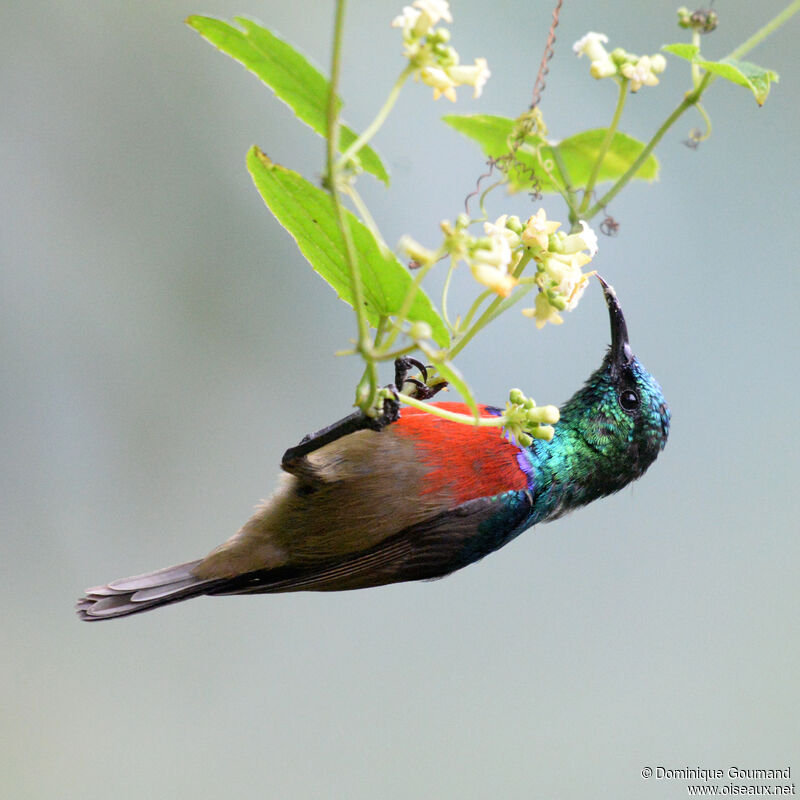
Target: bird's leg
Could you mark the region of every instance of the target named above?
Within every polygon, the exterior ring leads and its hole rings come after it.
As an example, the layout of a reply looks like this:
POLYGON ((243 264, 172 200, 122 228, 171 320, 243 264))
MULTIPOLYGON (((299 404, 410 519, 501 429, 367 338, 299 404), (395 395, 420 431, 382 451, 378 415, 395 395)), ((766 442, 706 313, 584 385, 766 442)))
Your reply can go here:
POLYGON ((395 379, 394 386, 397 391, 403 391, 405 384, 411 384, 411 388, 406 393, 415 398, 421 400, 428 400, 447 386, 447 381, 443 380, 438 381, 432 385, 428 385, 428 368, 419 361, 409 357, 402 357, 395 360, 395 379), (412 367, 419 370, 422 380, 407 377, 412 367))
POLYGON ((413 384, 409 394, 418 399, 428 399, 447 385, 447 381, 441 381, 430 387, 426 385, 428 374, 425 365, 413 358, 403 357, 395 360, 395 382, 386 387, 388 394, 384 396, 381 413, 374 417, 370 417, 359 409, 346 417, 312 434, 306 435, 299 444, 286 450, 282 458, 281 465, 283 470, 299 477, 308 478, 308 467, 305 456, 347 435, 362 430, 370 430, 379 431, 400 418, 399 403, 394 395, 403 388, 404 384, 413 384), (418 369, 424 381, 406 377, 413 367, 418 369))

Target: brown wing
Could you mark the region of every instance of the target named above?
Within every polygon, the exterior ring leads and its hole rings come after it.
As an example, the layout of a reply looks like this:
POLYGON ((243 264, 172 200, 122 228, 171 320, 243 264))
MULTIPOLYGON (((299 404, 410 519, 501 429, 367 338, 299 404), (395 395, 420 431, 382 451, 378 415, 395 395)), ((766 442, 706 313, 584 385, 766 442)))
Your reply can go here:
POLYGON ((504 544, 522 530, 531 510, 532 496, 529 492, 514 492, 470 501, 455 509, 407 528, 363 552, 305 567, 289 566, 257 571, 231 579, 228 583, 209 592, 215 594, 269 593, 296 591, 336 591, 363 588, 398 582, 441 577, 481 558, 504 544))
POLYGON ((284 476, 283 486, 235 535, 205 558, 195 570, 195 576, 205 579, 231 578, 240 574, 281 567, 305 568, 362 553, 390 539, 402 530, 457 506, 452 487, 440 486, 430 491, 425 484, 427 466, 416 457, 414 440, 397 436, 390 430, 376 432, 367 430, 351 434, 307 456, 307 477, 284 476))

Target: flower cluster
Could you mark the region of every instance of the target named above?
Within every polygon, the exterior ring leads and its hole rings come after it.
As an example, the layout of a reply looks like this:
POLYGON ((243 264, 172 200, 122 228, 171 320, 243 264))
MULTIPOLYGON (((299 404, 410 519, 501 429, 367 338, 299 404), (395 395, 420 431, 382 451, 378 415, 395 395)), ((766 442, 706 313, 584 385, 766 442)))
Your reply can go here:
POLYGON ((662 54, 639 56, 627 52, 621 48, 616 48, 610 53, 603 47, 608 41, 608 37, 601 33, 590 32, 573 44, 573 50, 579 57, 586 54, 590 61, 590 74, 596 79, 621 76, 630 81, 631 92, 637 92, 643 85, 654 86, 660 83, 657 76, 666 70, 666 60, 662 54))
POLYGON ((430 250, 407 236, 402 237, 399 246, 418 266, 430 266, 448 254, 455 265, 460 261, 466 262, 475 280, 501 297, 507 297, 522 280, 536 284, 539 290, 534 307, 521 312, 536 320, 537 327, 542 327, 548 322, 555 324, 564 322, 558 312, 575 309, 587 284, 589 275, 581 270, 597 253, 597 237, 590 227, 581 220, 581 232, 569 235, 559 231, 561 223, 547 219, 544 209, 540 209, 523 224, 518 217, 505 214, 497 218, 495 222, 484 222, 484 237, 475 237, 468 230, 471 220, 465 215, 459 215, 454 225, 447 220, 440 223, 445 239, 438 250, 430 250), (523 257, 534 262, 536 269, 535 277, 521 279, 516 270, 523 257))
POLYGON ((554 434, 553 425, 559 421, 560 415, 558 408, 552 405, 537 407, 533 399, 527 397, 518 389, 512 389, 509 394, 509 400, 506 405, 503 415, 505 419, 504 428, 505 432, 514 438, 517 444, 525 448, 532 444, 533 439, 551 440, 554 434))
POLYGON ((392 21, 392 27, 402 28, 403 42, 403 52, 414 69, 415 77, 433 88, 435 100, 442 95, 454 102, 456 98, 456 86, 467 85, 474 87, 474 97, 479 97, 490 75, 485 58, 477 58, 473 66, 461 65, 458 53, 449 43, 450 33, 448 29, 433 27, 441 20, 453 22, 447 0, 415 0, 412 5, 403 8, 403 12, 392 21))
POLYGON ((537 267, 536 282, 540 290, 532 308, 524 309, 522 313, 534 319, 539 329, 547 323, 560 324, 564 321, 558 312, 573 310, 577 305, 586 287, 590 273, 583 273, 582 268, 591 262, 598 249, 597 236, 585 221, 580 221, 581 232, 569 235, 557 230, 561 224, 547 219, 544 209, 540 209, 528 221, 521 235, 522 243, 528 247, 537 267))
POLYGON ((513 270, 522 256, 519 233, 512 229, 523 230, 518 219, 512 217, 511 228, 507 227, 508 215, 503 215, 494 223, 484 222, 485 237, 476 237, 469 232, 470 219, 462 213, 456 220, 455 225, 446 220, 440 224, 445 239, 437 252, 424 247, 408 236, 402 236, 398 247, 420 266, 430 265, 446 255, 450 255, 454 265, 463 260, 468 264, 474 278, 480 283, 503 297, 507 297, 519 281, 513 276, 513 270))

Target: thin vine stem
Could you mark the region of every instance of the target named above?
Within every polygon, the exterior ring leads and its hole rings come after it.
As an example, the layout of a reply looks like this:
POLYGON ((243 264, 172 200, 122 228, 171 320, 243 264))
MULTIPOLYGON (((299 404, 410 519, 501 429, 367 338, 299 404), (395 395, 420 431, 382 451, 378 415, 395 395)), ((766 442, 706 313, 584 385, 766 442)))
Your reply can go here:
POLYGON ((447 303, 452 276, 455 270, 455 263, 451 258, 450 263, 445 279, 442 294, 441 304, 442 310, 442 316, 447 326, 451 333, 455 331, 455 329, 449 318, 447 303))
POLYGON ((423 402, 403 393, 399 392, 395 395, 399 401, 410 406, 427 412, 453 422, 471 425, 477 427, 502 427, 506 421, 504 415, 484 417, 482 416, 476 417, 471 414, 463 414, 456 412, 449 411, 439 406, 423 402))
POLYGON ((462 328, 468 328, 481 305, 495 293, 490 288, 478 295, 462 321, 462 328))
POLYGON ((384 255, 388 254, 392 252, 386 243, 369 209, 354 186, 350 183, 345 183, 341 190, 350 198, 364 223, 369 229, 375 238, 380 248, 384 255))
POLYGON ((578 227, 578 214, 576 202, 576 191, 572 183, 570 175, 559 146, 557 145, 550 145, 554 163, 560 174, 565 188, 570 223, 574 227, 578 227))
POLYGON ((617 130, 627 97, 629 82, 628 78, 622 77, 619 82, 619 94, 612 120, 607 130, 591 172, 587 181, 582 202, 577 212, 578 218, 587 210, 590 204, 593 190, 598 178, 604 160, 617 130))
MULTIPOLYGON (((327 111, 327 169, 329 186, 339 227, 344 241, 353 294, 353 303, 356 315, 358 332, 357 350, 365 356, 370 347, 368 336, 369 328, 364 305, 364 295, 360 272, 351 231, 345 213, 339 185, 340 171, 336 162, 339 139, 339 124, 337 90, 340 76, 341 54, 346 0, 337 0, 335 12, 330 84, 327 111)), ((365 372, 356 389, 356 404, 366 413, 370 413, 374 404, 377 391, 377 369, 374 361, 368 358, 365 372)))
POLYGON ((419 268, 416 273, 414 280, 408 290, 394 322, 394 328, 390 333, 387 341, 384 346, 383 350, 378 353, 378 357, 384 357, 384 351, 388 350, 402 331, 402 326, 405 321, 420 287, 421 282, 436 262, 431 262, 419 268))
POLYGON ((587 211, 585 217, 587 221, 592 219, 597 213, 608 205, 619 192, 634 176, 669 129, 686 110, 695 105, 710 82, 710 73, 706 73, 697 88, 686 95, 682 101, 667 118, 662 124, 630 167, 604 195, 592 206, 587 211))
POLYGON ((368 126, 347 149, 339 158, 336 165, 338 169, 343 169, 352 158, 368 143, 383 124, 391 111, 405 82, 415 69, 410 63, 401 73, 392 88, 386 100, 374 119, 368 126))
MULTIPOLYGON (((505 298, 497 296, 484 311, 478 319, 451 348, 447 355, 448 359, 452 360, 466 345, 475 335, 479 331, 494 318, 494 313, 500 305, 504 302, 505 298)), ((515 269, 513 274, 515 278, 519 278, 531 257, 530 253, 526 252, 515 269)))
POLYGON ((749 52, 787 21, 800 10, 800 0, 795 0, 768 22, 748 39, 729 54, 728 58, 738 59, 749 52))

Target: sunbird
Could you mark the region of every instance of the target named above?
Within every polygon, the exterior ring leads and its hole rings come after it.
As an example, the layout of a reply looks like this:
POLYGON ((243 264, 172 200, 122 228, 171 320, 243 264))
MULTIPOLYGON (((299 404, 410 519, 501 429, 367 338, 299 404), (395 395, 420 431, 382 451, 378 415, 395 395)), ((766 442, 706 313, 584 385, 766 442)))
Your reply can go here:
MULTIPOLYGON (((600 367, 561 408, 552 440, 535 439, 524 447, 500 427, 473 427, 408 407, 386 425, 372 425, 361 411, 305 440, 284 455, 282 484, 239 531, 204 558, 88 589, 76 606, 83 620, 96 621, 126 616, 202 595, 349 590, 444 576, 483 558, 537 523, 551 521, 598 498, 615 493, 645 472, 667 443, 671 415, 659 385, 632 353, 624 316, 613 288, 600 278, 610 316, 611 344, 600 367)), ((480 416, 500 416, 501 408, 479 405, 480 416)), ((441 403, 446 409, 469 414, 466 404, 441 403)))

